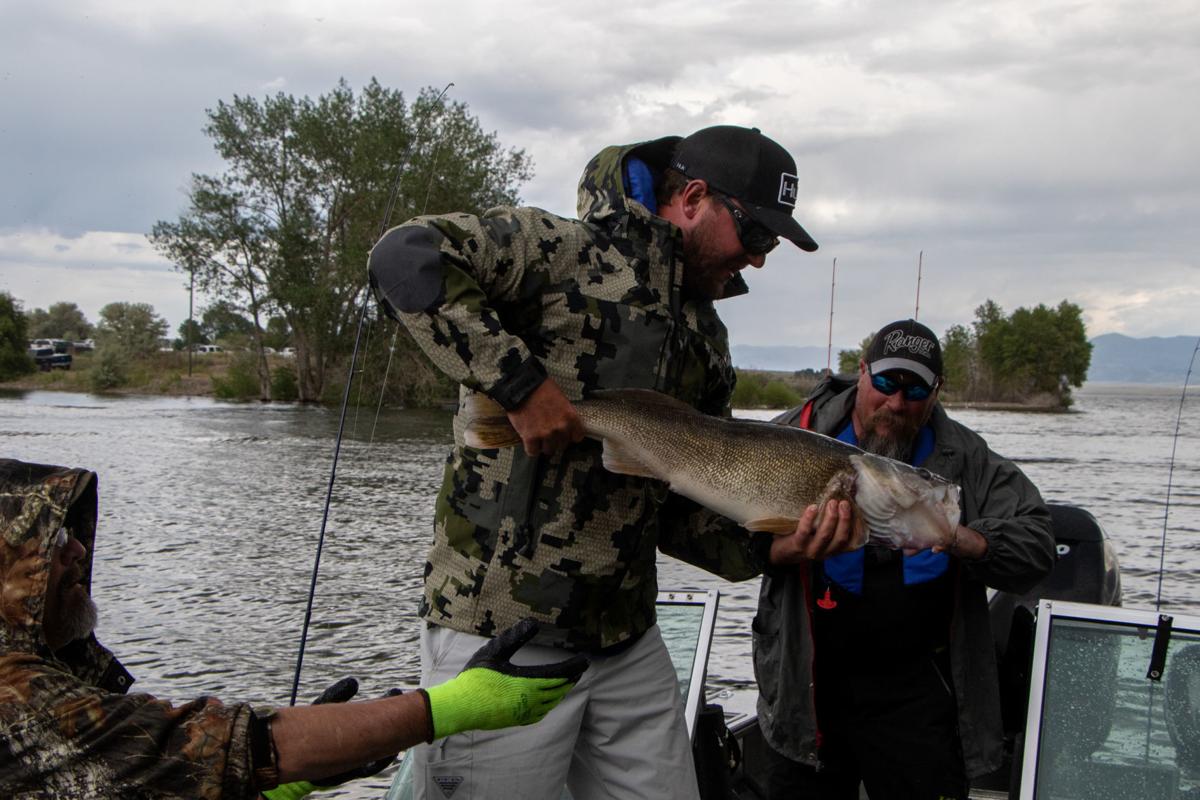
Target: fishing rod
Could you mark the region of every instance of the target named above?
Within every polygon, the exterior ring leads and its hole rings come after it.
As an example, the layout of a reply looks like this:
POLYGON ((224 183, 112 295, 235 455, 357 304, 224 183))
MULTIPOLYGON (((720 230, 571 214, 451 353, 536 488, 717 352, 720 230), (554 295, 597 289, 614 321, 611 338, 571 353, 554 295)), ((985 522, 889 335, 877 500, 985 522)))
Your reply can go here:
POLYGON ((1200 339, 1198 339, 1190 360, 1183 387, 1172 444, 1164 509, 1163 532, 1161 542, 1156 597, 1156 611, 1160 610, 1162 599, 1162 590, 1168 529, 1168 524, 1174 465, 1185 399, 1197 353, 1200 349, 1200 339))
POLYGON ((837 258, 833 258, 831 282, 831 293, 829 319, 829 329, 827 343, 827 358, 826 375, 832 375, 831 361, 832 345, 833 318, 834 316, 834 295, 836 283, 836 276, 837 258))
POLYGON ((923 264, 923 250, 919 251, 918 268, 918 272, 916 288, 916 297, 914 315, 913 320, 919 320, 920 294, 923 264))
MULTIPOLYGON (((307 638, 310 625, 320 565, 343 436, 350 394, 368 307, 370 303, 370 291, 363 287, 364 294, 358 318, 357 329, 348 376, 344 389, 330 475, 328 483, 318 540, 311 577, 308 597, 291 692, 289 705, 294 706, 296 702, 307 638)), ((381 238, 389 226, 399 192, 407 157, 400 160, 377 238, 381 238)), ((439 103, 454 83, 450 81, 435 100, 439 103)))
MULTIPOLYGON (((394 355, 400 327, 398 324, 393 332, 383 379, 380 385, 380 389, 375 416, 368 442, 368 447, 373 446, 375 435, 394 355)), ((426 195, 422 207, 420 215, 426 214, 431 195, 432 185, 436 172, 437 163, 444 137, 439 137, 435 145, 430 164, 426 195)), ((439 99, 454 85, 452 81, 445 87, 439 99)))

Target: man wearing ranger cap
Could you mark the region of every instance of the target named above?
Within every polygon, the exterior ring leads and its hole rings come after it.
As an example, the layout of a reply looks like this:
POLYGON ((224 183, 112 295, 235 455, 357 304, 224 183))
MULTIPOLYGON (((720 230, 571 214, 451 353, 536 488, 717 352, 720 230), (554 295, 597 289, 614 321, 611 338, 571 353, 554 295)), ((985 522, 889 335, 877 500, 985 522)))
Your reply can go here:
POLYGON ((761 533, 747 550, 744 531, 731 530, 657 481, 603 470, 600 443, 585 439, 572 403, 599 389, 633 387, 664 392, 710 414, 727 413, 735 379, 726 334, 713 302, 748 291, 740 272, 747 266, 761 268, 781 237, 810 252, 818 246, 792 216, 800 185, 794 159, 778 144, 755 129, 718 125, 690 135, 606 148, 589 162, 579 186, 578 221, 533 208, 496 208, 479 217, 465 214, 418 218, 391 230, 375 245, 369 262, 372 285, 385 310, 403 323, 436 365, 461 384, 461 396, 480 391, 505 408, 525 450, 478 450, 465 446, 460 418, 437 504, 421 609, 424 678, 453 673, 481 642, 520 617, 532 616, 542 624, 540 636, 521 655, 545 656, 558 647, 589 654, 593 665, 564 705, 548 716, 535 736, 456 735, 414 754, 417 797, 559 798, 565 782, 575 798, 696 798, 697 791, 675 674, 655 622, 656 548, 733 579, 749 578, 762 570, 773 536, 761 533))
POLYGON ((760 688, 759 721, 767 746, 767 799, 858 800, 860 780, 873 800, 966 799, 969 779, 999 768, 1002 744, 998 681, 986 599, 986 587, 1022 594, 1048 574, 1056 559, 1049 515, 1036 488, 1013 463, 993 453, 976 433, 949 418, 937 401, 944 373, 940 343, 929 328, 909 318, 883 326, 868 345, 853 381, 832 375, 816 387, 806 403, 775 420, 829 435, 872 452, 923 467, 960 485, 962 516, 950 546, 914 552, 893 551, 873 544, 853 551, 843 533, 814 529, 812 508, 792 536, 781 538, 762 581, 758 612, 753 624, 755 672, 760 688), (788 554, 783 551, 796 542, 804 545, 788 554))

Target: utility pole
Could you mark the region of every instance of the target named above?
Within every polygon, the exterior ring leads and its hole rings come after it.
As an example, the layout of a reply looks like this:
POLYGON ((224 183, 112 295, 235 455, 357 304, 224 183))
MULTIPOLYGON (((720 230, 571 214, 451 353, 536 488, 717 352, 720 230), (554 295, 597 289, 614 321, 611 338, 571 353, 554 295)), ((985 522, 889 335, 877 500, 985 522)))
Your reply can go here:
POLYGON ((194 326, 193 315, 194 281, 194 268, 188 271, 190 276, 189 287, 189 311, 186 340, 186 346, 188 353, 188 377, 192 377, 193 348, 192 343, 192 331, 194 326))

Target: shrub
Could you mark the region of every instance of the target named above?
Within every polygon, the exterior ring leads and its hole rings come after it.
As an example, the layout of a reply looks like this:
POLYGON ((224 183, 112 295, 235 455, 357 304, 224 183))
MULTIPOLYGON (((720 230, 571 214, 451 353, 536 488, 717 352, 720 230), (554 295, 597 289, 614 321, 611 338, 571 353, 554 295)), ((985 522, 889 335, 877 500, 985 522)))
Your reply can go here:
POLYGON ((26 351, 27 320, 21 309, 20 303, 7 292, 0 292, 0 380, 9 380, 33 372, 35 368, 34 362, 26 351))
POLYGON ((296 370, 290 365, 280 365, 273 370, 271 378, 271 396, 273 400, 286 401, 296 401, 299 396, 296 370))
POLYGON ((250 353, 236 353, 231 359, 227 370, 224 376, 212 375, 214 396, 221 399, 242 400, 260 397, 260 384, 254 355, 250 353))
POLYGON ((119 346, 113 345, 100 347, 94 354, 92 366, 89 372, 89 383, 94 392, 103 392, 124 386, 128 381, 129 364, 130 360, 129 354, 119 346))

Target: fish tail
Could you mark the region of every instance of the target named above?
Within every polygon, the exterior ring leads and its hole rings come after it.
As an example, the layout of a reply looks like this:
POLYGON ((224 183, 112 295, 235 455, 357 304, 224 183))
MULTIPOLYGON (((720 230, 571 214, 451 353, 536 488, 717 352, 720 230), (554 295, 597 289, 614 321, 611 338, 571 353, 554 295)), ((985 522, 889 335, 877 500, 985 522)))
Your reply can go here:
POLYGON ((500 404, 480 393, 470 393, 463 402, 461 413, 464 423, 464 435, 466 444, 474 448, 485 449, 512 447, 522 444, 520 437, 510 422, 506 412, 500 404))

